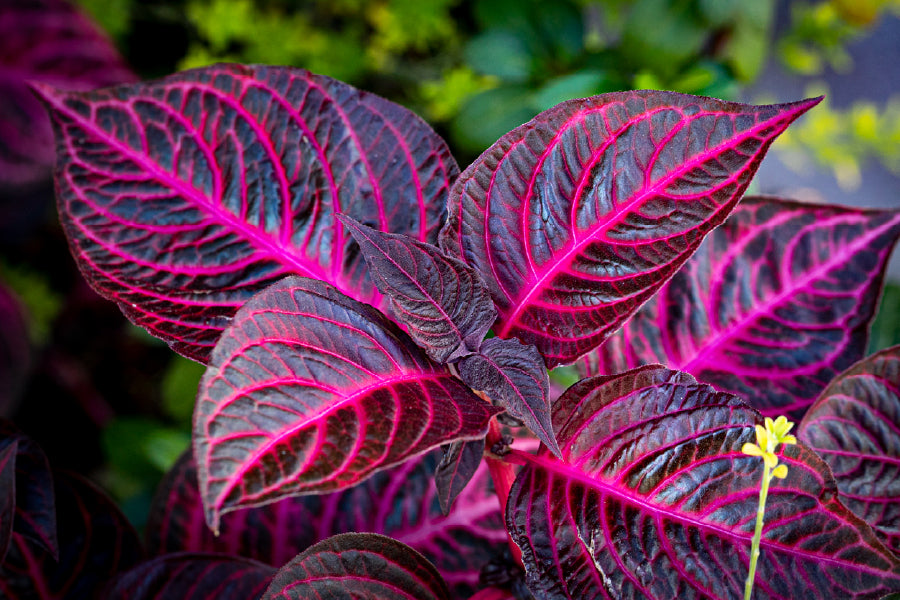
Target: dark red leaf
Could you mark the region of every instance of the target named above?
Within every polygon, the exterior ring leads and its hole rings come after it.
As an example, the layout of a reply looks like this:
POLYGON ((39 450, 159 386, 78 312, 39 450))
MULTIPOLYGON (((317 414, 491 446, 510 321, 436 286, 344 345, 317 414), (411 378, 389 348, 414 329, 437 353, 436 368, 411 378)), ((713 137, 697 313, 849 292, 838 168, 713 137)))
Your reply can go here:
POLYGON ((74 474, 57 472, 55 478, 56 501, 59 541, 59 561, 55 560, 50 554, 23 536, 15 533, 6 560, 0 567, 0 597, 11 600, 23 600, 102 599, 104 589, 115 574, 130 568, 140 561, 142 553, 136 533, 112 501, 84 479, 74 474))
POLYGON ((874 316, 889 255, 900 234, 900 212, 805 204, 770 198, 745 198, 725 224, 714 232, 683 269, 610 340, 610 347, 602 351, 601 370, 612 373, 641 364, 660 363, 694 374, 698 379, 740 396, 768 416, 787 414, 798 419, 833 377, 864 356, 870 323, 874 316))
POLYGON ((130 82, 136 79, 104 33, 71 3, 60 0, 3 0, 0 4, 0 115, 5 116, 0 122, 0 185, 22 185, 31 184, 49 176, 54 154, 52 131, 46 113, 26 85, 26 81, 41 81, 64 89, 87 90, 124 82, 130 82))
POLYGON ((349 533, 334 536, 315 545, 298 556, 279 571, 263 597, 264 600, 321 600, 325 598, 336 600, 402 600, 449 600, 450 596, 447 586, 433 565, 415 550, 391 538, 371 533, 349 533))
MULTIPOLYGON (((14 446, 15 454, 11 457, 14 467, 14 483, 12 487, 0 486, 1 496, 13 491, 14 519, 12 523, 12 531, 37 545, 54 559, 58 558, 59 548, 57 532, 57 524, 53 477, 48 461, 41 447, 32 439, 21 432, 9 421, 0 418, 0 451, 14 446)), ((5 550, 0 546, 0 555, 5 550)))
POLYGON ((569 362, 600 344, 676 272, 708 232, 723 221, 743 193, 772 141, 796 118, 817 103, 818 99, 773 106, 751 106, 665 92, 637 91, 602 95, 560 104, 502 137, 464 172, 451 189, 448 222, 440 235, 443 248, 475 267, 485 277, 500 315, 494 331, 503 338, 514 336, 537 346, 550 367, 569 362))
POLYGON ((798 428, 798 439, 811 446, 830 466, 836 480, 841 502, 875 529, 895 552, 900 554, 900 345, 866 358, 838 376, 825 390, 809 410, 798 428))
POLYGON ((429 360, 411 339, 374 308, 346 297, 325 282, 293 277, 272 286, 242 307, 217 346, 201 384, 194 420, 194 448, 208 524, 216 530, 221 513, 243 506, 255 506, 291 495, 328 492, 353 486, 378 471, 453 440, 484 437, 491 417, 501 410, 483 401, 441 366, 429 360))
POLYGON ((109 600, 257 600, 262 596, 275 573, 274 568, 248 559, 223 555, 209 554, 179 553, 159 557, 143 563, 116 578, 105 598, 109 600))
POLYGON ((485 446, 484 438, 470 441, 459 441, 453 442, 446 447, 435 471, 435 485, 442 514, 448 515, 455 500, 466 487, 473 477, 481 464, 485 446))
POLYGON ((484 392, 493 401, 507 410, 510 415, 520 420, 558 457, 560 452, 553 432, 550 413, 549 378, 541 355, 535 346, 523 344, 517 339, 492 338, 484 342, 479 353, 467 357, 458 364, 460 376, 471 388, 484 392))
POLYGON ((383 233, 362 225, 344 216, 338 218, 348 227, 359 244, 373 280, 380 291, 390 297, 393 315, 431 359, 441 363, 450 362, 477 351, 496 317, 496 311, 487 289, 476 271, 458 259, 447 256, 436 247, 410 238, 404 235, 383 233))
POLYGON ((62 93, 42 85, 39 90, 50 110, 58 140, 57 183, 60 213, 75 259, 96 290, 119 304, 126 316, 189 357, 206 362, 216 340, 239 306, 258 290, 290 273, 326 280, 358 300, 380 303, 352 241, 334 215, 343 213, 384 230, 409 234, 417 239, 434 241, 443 213, 447 189, 458 170, 443 141, 420 119, 404 108, 329 78, 286 67, 218 65, 173 75, 165 79, 84 94, 62 93))
POLYGON ((150 513, 147 529, 149 552, 155 555, 178 551, 213 552, 242 556, 280 567, 309 546, 334 534, 352 532, 370 532, 388 535, 413 547, 435 564, 457 598, 467 598, 477 587, 480 569, 505 547, 507 538, 497 497, 491 488, 488 469, 482 466, 454 503, 448 515, 442 514, 432 476, 438 463, 439 451, 433 451, 376 474, 355 487, 335 493, 287 498, 265 506, 238 510, 222 515, 219 536, 214 536, 206 525, 198 488, 196 467, 188 454, 181 458, 161 484, 150 513))
MULTIPOLYGON (((762 459, 742 454, 742 444, 755 441, 754 426, 761 420, 758 414, 736 397, 697 382, 688 374, 648 365, 617 376, 590 378, 570 388, 554 405, 554 426, 563 456, 561 461, 543 450, 520 473, 510 493, 506 522, 515 541, 522 549, 528 585, 539 598, 706 599, 732 599, 741 597, 748 569, 762 467, 762 459)), ((768 497, 754 597, 773 600, 877 598, 900 589, 900 560, 878 540, 871 528, 838 502, 835 483, 826 464, 809 448, 800 444, 779 450, 780 460, 790 468, 785 480, 773 480, 768 497)))

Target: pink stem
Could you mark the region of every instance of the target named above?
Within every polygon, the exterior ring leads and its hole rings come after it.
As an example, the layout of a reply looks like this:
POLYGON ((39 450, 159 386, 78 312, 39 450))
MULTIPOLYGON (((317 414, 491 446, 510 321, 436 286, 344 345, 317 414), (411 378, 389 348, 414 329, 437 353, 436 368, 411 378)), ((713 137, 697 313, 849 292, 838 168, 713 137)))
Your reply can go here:
MULTIPOLYGON (((509 493, 515 477, 513 465, 489 453, 490 449, 497 443, 502 443, 502 433, 496 418, 491 420, 489 429, 486 439, 486 448, 485 457, 501 507, 501 513, 505 517, 509 493)), ((521 551, 507 531, 508 541, 513 557, 517 564, 524 569, 521 551)))

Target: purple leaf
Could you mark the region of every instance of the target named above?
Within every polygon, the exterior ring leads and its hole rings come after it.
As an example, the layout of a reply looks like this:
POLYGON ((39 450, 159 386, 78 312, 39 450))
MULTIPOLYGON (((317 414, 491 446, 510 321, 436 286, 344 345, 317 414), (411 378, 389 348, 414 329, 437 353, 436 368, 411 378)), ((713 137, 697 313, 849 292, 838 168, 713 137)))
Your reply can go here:
POLYGON ((433 451, 376 474, 353 488, 328 494, 286 498, 265 506, 238 510, 222 515, 219 536, 214 536, 206 525, 198 488, 196 466, 186 454, 167 475, 160 487, 151 510, 147 528, 150 554, 184 551, 216 552, 247 557, 279 567, 312 544, 338 533, 368 532, 385 534, 410 545, 436 565, 457 598, 469 597, 478 584, 480 568, 505 547, 507 539, 496 494, 491 490, 488 469, 482 464, 445 517, 441 512, 432 476, 438 462, 439 451, 433 451))
POLYGON ((895 552, 900 554, 900 345, 867 357, 837 377, 825 390, 809 410, 798 428, 797 438, 812 447, 829 465, 836 479, 841 502, 870 525, 895 552))
POLYGON ((326 280, 354 298, 378 305, 379 299, 352 241, 334 215, 343 213, 384 230, 409 234, 422 241, 434 241, 443 213, 447 189, 458 170, 443 141, 420 119, 404 108, 329 78, 286 67, 215 65, 150 82, 83 94, 62 93, 42 85, 38 89, 50 109, 58 139, 59 158, 56 175, 60 212, 75 258, 97 292, 117 302, 127 316, 189 358, 206 362, 218 336, 238 309, 253 293, 290 273, 326 280))
POLYGON ((31 367, 32 351, 25 313, 14 295, 0 283, 0 418, 8 417, 14 412, 26 382, 31 367))
POLYGON ((466 487, 473 477, 481 464, 485 446, 484 438, 470 441, 455 441, 448 445, 435 471, 435 485, 441 510, 444 515, 448 515, 455 500, 466 487))
POLYGON ((477 351, 496 317, 496 311, 487 289, 476 271, 458 259, 447 256, 436 247, 399 234, 387 234, 372 229, 340 215, 341 222, 350 229, 364 256, 372 278, 380 292, 391 298, 392 312, 419 346, 423 348, 431 359, 441 363, 450 362, 477 351))
POLYGON ((16 507, 16 475, 15 470, 17 447, 17 439, 5 445, 0 445, 0 565, 4 561, 12 536, 16 507))
POLYGON ((480 399, 441 366, 430 361, 405 333, 372 307, 348 298, 324 282, 303 278, 289 278, 275 284, 246 304, 238 313, 217 346, 203 378, 194 417, 194 447, 207 522, 216 530, 221 513, 243 506, 255 506, 289 495, 327 492, 353 486, 374 473, 453 440, 484 437, 491 417, 501 410, 480 399))
MULTIPOLYGON (((688 374, 648 365, 618 376, 589 378, 573 386, 555 403, 554 426, 563 456, 561 461, 543 450, 520 472, 510 494, 506 521, 514 540, 522 549, 528 585, 539 598, 730 599, 741 597, 748 568, 763 461, 740 452, 743 443, 754 441, 759 415, 736 397, 696 382, 688 374)), ((826 464, 810 449, 800 444, 779 451, 789 471, 786 479, 773 481, 769 492, 755 587, 756 598, 781 599, 877 598, 900 589, 900 562, 866 524, 837 501, 837 489, 826 464)))
POLYGON ((54 154, 52 131, 46 113, 26 85, 26 81, 41 81, 64 89, 87 90, 123 82, 130 82, 136 79, 104 33, 72 4, 59 0, 1 0, 0 5, 0 112, 4 117, 0 122, 0 185, 29 185, 49 176, 54 154))
POLYGON ((549 378, 541 355, 535 346, 523 344, 517 339, 492 338, 483 344, 480 352, 465 358, 458 365, 460 377, 471 388, 485 392, 493 401, 503 407, 514 417, 521 420, 555 455, 560 456, 560 451, 554 436, 550 415, 549 378))
POLYGON ((451 189, 448 221, 441 234, 442 247, 465 260, 485 277, 500 315, 494 331, 503 338, 515 336, 538 347, 550 367, 569 362, 600 344, 663 284, 697 248, 705 234, 723 221, 741 196, 773 139, 819 99, 775 106, 750 106, 666 92, 641 91, 609 94, 562 103, 502 137, 462 174, 451 189))
MULTIPOLYGON (((9 421, 0 418, 0 451, 14 446, 16 452, 12 457, 15 473, 14 485, 10 488, 3 486, 4 494, 14 492, 14 519, 12 523, 12 531, 37 545, 55 560, 59 555, 59 546, 57 534, 57 523, 53 476, 47 458, 39 444, 21 432, 9 421)), ((0 546, 0 554, 4 553, 5 547, 0 546)))
POLYGON ((143 563, 118 577, 105 597, 109 600, 257 600, 262 596, 275 573, 274 568, 248 559, 214 554, 179 553, 159 557, 143 563))
POLYGON ((111 500, 80 476, 58 471, 55 478, 57 517, 59 525, 59 561, 55 560, 48 552, 32 543, 25 537, 15 533, 6 561, 0 567, 0 597, 11 600, 21 600, 39 598, 43 600, 100 598, 108 582, 117 573, 128 569, 140 561, 142 552, 136 533, 111 500))
POLYGON ((321 600, 325 598, 340 600, 364 599, 369 600, 449 600, 450 596, 447 586, 433 565, 413 549, 391 538, 371 533, 347 533, 328 538, 305 551, 281 569, 264 595, 262 600, 321 600))
POLYGON ((604 357, 602 368, 607 372, 621 370, 641 364, 661 363, 693 374, 700 380, 740 396, 768 416, 787 414, 798 419, 832 378, 864 356, 870 326, 882 286, 885 264, 900 233, 900 212, 804 204, 769 198, 747 198, 669 283, 628 322, 604 357))

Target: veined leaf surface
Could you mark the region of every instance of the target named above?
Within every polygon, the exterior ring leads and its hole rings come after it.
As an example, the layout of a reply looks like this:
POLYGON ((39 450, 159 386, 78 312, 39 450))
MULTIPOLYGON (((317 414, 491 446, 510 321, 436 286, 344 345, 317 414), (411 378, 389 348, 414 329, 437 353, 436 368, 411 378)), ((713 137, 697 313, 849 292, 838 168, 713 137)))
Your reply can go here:
POLYGON ((201 384, 194 420, 194 449, 208 524, 216 530, 221 513, 242 506, 258 505, 289 495, 335 491, 355 485, 376 472, 451 441, 484 437, 491 417, 502 410, 482 401, 442 366, 432 362, 410 338, 374 308, 351 299, 322 281, 292 277, 271 286, 244 306, 218 344, 201 384))
MULTIPOLYGON (((560 461, 544 450, 521 471, 510 493, 506 524, 523 553, 529 587, 538 597, 553 599, 739 599, 747 573, 763 465, 761 459, 741 453, 743 443, 755 441, 754 425, 760 421, 758 414, 734 396, 697 383, 689 374, 647 365, 617 376, 597 377, 577 382, 555 403, 554 426, 563 457, 560 461)), ((877 539, 872 529, 837 501, 837 490, 826 464, 810 449, 800 444, 779 451, 781 462, 788 466, 788 478, 771 482, 753 598, 777 600, 852 598, 876 599, 900 589, 900 560, 877 539)))
POLYGON ((698 247, 704 235, 721 223, 738 202, 773 139, 818 100, 771 106, 750 106, 666 92, 642 91, 609 94, 563 103, 507 134, 466 169, 451 189, 448 221, 441 234, 441 246, 478 269, 486 279, 500 314, 494 331, 501 337, 515 336, 538 347, 550 367, 569 362, 602 343, 670 277, 698 247))
POLYGON ((900 554, 900 346, 895 346, 864 359, 837 377, 825 390, 809 410, 797 430, 798 439, 811 446, 830 466, 836 480, 841 502, 872 526, 895 552, 900 554))
POLYGON ((348 533, 331 537, 308 549, 281 569, 264 595, 262 600, 320 600, 326 598, 337 600, 450 600, 450 595, 446 585, 435 568, 421 555, 408 546, 391 538, 371 533, 348 533))
POLYGON ((448 185, 458 170, 443 141, 418 117, 400 106, 326 77, 287 67, 219 65, 176 74, 160 80, 87 93, 63 93, 45 86, 38 87, 51 113, 58 140, 57 184, 60 215, 78 265, 98 292, 119 304, 126 316, 189 357, 205 362, 218 336, 239 306, 258 290, 290 273, 326 280, 352 297, 378 305, 379 297, 336 214, 341 212, 376 228, 434 241, 444 208, 448 185))
POLYGON ((279 568, 311 545, 339 533, 366 532, 383 534, 410 545, 436 566, 456 598, 467 598, 478 588, 480 569, 506 547, 507 539, 498 498, 491 488, 487 465, 482 465, 456 499, 447 515, 442 514, 433 478, 441 451, 433 451, 377 473, 357 486, 337 492, 288 498, 263 506, 237 510, 222 515, 219 535, 215 537, 206 524, 197 482, 197 468, 189 453, 184 455, 164 478, 154 500, 147 526, 148 553, 159 555, 184 551, 228 554, 257 560, 279 568))
POLYGON ((390 298, 394 316, 429 357, 440 363, 450 362, 477 351, 496 317, 496 312, 489 294, 478 273, 470 266, 455 258, 444 255, 437 247, 416 241, 401 234, 382 233, 341 216, 341 222, 348 226, 364 255, 372 278, 380 291, 390 298))
POLYGON ((798 419, 835 376, 863 357, 882 286, 886 262, 900 234, 900 212, 805 204, 772 198, 744 198, 729 220, 712 234, 680 272, 599 350, 601 372, 616 372, 642 364, 659 363, 691 373, 700 380, 737 395, 770 417, 786 414, 798 419))

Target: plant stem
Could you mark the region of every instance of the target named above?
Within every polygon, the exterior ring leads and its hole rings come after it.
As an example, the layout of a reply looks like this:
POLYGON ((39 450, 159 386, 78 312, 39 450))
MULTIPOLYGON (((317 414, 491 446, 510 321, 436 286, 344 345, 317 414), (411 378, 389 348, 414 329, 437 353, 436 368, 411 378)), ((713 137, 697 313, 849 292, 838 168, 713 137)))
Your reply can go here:
POLYGON ((769 488, 769 484, 772 477, 770 468, 764 464, 764 468, 759 498, 754 535, 752 540, 749 571, 745 586, 744 600, 750 600, 755 577, 757 563, 760 553, 759 545, 760 547, 762 528, 764 519, 765 507, 769 488))
MULTIPOLYGON (((496 418, 491 420, 485 446, 486 450, 484 457, 489 469, 500 504, 501 513, 505 519, 508 498, 510 490, 515 478, 515 472, 512 465, 490 454, 490 450, 496 443, 502 443, 502 433, 496 418)), ((521 551, 518 546, 512 539, 507 530, 508 543, 513 557, 518 565, 524 568, 521 551)))

